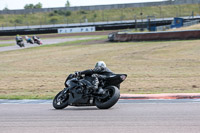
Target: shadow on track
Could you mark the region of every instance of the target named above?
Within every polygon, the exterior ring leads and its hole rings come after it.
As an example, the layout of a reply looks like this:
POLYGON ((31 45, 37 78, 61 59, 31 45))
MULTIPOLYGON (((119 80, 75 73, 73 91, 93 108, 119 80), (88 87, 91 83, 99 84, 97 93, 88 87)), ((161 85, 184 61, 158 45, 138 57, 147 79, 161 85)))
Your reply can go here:
POLYGON ((50 110, 61 111, 66 111, 68 110, 73 111, 71 110, 75 111, 88 110, 101 110, 95 107, 67 107, 67 108, 59 110, 60 109, 56 110, 58 109, 52 109, 50 110))

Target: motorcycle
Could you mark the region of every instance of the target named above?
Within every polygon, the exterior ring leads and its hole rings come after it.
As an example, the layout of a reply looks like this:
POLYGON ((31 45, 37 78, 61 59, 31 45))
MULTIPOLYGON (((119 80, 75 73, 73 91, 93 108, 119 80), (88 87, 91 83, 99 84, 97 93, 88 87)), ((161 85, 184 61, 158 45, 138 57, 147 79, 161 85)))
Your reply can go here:
POLYGON ((22 38, 21 37, 18 41, 17 39, 17 45, 21 47, 25 47, 24 43, 22 38))
POLYGON ((104 90, 104 94, 100 94, 96 93, 93 88, 91 82, 87 81, 85 76, 78 76, 74 74, 70 74, 67 78, 65 82, 65 88, 57 94, 53 100, 53 107, 56 109, 62 109, 68 106, 95 106, 100 109, 108 109, 112 107, 112 106, 116 104, 120 97, 120 84, 126 79, 127 75, 125 74, 113 74, 109 76, 106 76, 100 75, 99 80, 99 89, 100 87, 104 90))
POLYGON ((28 43, 33 44, 34 43, 32 39, 30 38, 26 40, 27 42, 28 43))
POLYGON ((42 45, 42 43, 40 39, 38 38, 36 39, 34 39, 34 43, 39 44, 37 45, 42 45))

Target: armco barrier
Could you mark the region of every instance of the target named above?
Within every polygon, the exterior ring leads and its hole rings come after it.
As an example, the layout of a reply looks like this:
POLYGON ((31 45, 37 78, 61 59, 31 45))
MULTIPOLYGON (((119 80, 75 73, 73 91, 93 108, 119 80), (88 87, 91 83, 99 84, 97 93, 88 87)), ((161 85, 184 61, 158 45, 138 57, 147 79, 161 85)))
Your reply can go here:
POLYGON ((122 42, 133 41, 146 41, 163 40, 179 40, 196 39, 200 39, 200 30, 189 30, 187 31, 179 31, 157 32, 152 32, 136 33, 123 33, 117 32, 119 33, 114 33, 110 34, 108 38, 109 38, 110 41, 122 42))

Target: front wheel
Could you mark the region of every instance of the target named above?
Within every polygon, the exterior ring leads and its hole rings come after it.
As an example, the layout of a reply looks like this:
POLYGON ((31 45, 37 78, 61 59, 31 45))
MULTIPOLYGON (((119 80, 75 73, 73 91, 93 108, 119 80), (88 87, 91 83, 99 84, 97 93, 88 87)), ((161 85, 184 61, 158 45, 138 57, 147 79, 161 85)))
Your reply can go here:
POLYGON ((62 109, 68 106, 68 103, 69 95, 70 94, 66 93, 67 94, 63 93, 63 91, 62 91, 58 93, 55 97, 53 101, 53 107, 56 109, 62 109))
POLYGON ((105 94, 103 96, 96 99, 95 98, 95 103, 97 107, 97 108, 102 109, 106 109, 110 108, 114 105, 116 104, 119 99, 120 95, 120 92, 118 88, 114 86, 110 86, 106 88, 105 89, 105 94))

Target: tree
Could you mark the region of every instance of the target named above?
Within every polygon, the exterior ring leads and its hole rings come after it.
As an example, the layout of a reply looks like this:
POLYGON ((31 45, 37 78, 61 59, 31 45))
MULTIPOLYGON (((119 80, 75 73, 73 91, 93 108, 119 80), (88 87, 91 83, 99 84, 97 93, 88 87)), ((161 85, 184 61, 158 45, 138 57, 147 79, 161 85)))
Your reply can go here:
POLYGON ((33 9, 34 7, 34 5, 32 4, 26 4, 24 7, 24 9, 33 9))
POLYGON ((66 5, 65 3, 65 7, 70 7, 70 4, 69 0, 67 0, 66 5))
POLYGON ((35 5, 33 4, 26 4, 24 7, 24 9, 37 9, 42 8, 42 5, 39 1, 39 3, 35 5))
POLYGON ((34 6, 34 8, 38 9, 41 8, 42 8, 42 3, 39 2, 39 3, 34 6))
POLYGON ((7 11, 9 10, 7 6, 2 10, 7 11))

